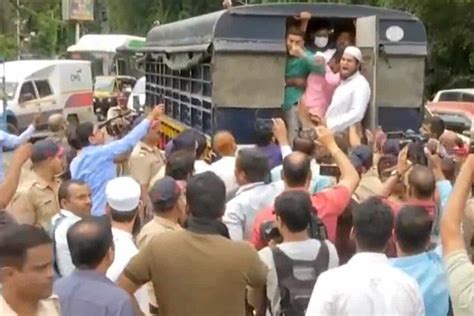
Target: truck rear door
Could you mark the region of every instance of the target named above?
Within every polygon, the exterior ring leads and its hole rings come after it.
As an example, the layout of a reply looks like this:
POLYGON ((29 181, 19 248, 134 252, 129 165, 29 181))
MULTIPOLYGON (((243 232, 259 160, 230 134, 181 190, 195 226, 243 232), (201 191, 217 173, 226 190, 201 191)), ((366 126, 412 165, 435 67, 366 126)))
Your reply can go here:
POLYGON ((364 62, 362 65, 361 73, 365 76, 369 83, 371 88, 371 97, 367 112, 364 119, 364 127, 372 129, 376 128, 378 125, 378 111, 376 105, 376 85, 377 63, 379 43, 378 39, 379 29, 378 31, 379 24, 377 16, 369 16, 356 19, 356 45, 362 51, 364 62))

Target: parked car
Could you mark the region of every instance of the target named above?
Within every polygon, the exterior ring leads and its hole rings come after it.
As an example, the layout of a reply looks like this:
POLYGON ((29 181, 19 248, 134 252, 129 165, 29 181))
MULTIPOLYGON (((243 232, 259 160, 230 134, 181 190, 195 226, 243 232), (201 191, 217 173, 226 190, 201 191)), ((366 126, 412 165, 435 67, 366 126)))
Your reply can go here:
POLYGON ((474 102, 474 88, 470 88, 472 89, 458 89, 442 90, 437 92, 431 102, 433 103, 440 102, 474 102))
MULTIPOLYGON (((91 64, 87 61, 61 60, 23 60, 19 61, 6 62, 4 67, 0 67, 0 78, 5 77, 5 84, 7 100, 6 113, 3 113, 3 106, 0 114, 6 115, 7 130, 13 134, 26 129, 31 122, 35 114, 40 113, 40 128, 45 127, 49 116, 54 113, 62 113, 69 123, 75 125, 83 121, 90 121, 94 119, 93 109, 91 64)), ((0 98, 2 98, 3 87, 0 82, 0 98)))
POLYGON ((436 93, 432 101, 428 103, 427 107, 432 113, 441 117, 445 122, 447 128, 458 133, 470 133, 474 128, 474 89, 453 89, 449 90, 442 90, 436 93))

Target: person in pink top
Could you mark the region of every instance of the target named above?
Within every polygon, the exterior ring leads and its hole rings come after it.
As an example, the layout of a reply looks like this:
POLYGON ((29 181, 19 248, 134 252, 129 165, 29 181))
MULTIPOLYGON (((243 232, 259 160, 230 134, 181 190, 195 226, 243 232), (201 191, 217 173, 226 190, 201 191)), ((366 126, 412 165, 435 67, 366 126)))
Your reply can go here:
POLYGON ((317 116, 321 118, 324 118, 327 109, 331 102, 334 91, 341 82, 341 78, 339 73, 340 61, 344 51, 342 48, 337 50, 329 50, 326 52, 317 52, 315 56, 315 63, 326 63, 326 71, 324 75, 313 73, 310 74, 307 79, 307 87, 301 101, 303 105, 308 111, 311 116, 317 116))

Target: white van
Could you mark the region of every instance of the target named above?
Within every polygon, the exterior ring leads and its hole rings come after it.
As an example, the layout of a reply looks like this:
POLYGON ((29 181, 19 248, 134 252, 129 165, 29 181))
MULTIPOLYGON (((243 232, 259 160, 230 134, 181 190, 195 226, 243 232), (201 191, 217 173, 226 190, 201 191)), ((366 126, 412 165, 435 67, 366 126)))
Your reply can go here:
POLYGON ((146 78, 147 77, 143 76, 136 82, 130 94, 128 101, 128 108, 132 110, 138 111, 143 110, 144 107, 146 102, 146 78))
MULTIPOLYGON (((0 78, 5 75, 7 100, 7 127, 10 132, 22 131, 30 124, 35 114, 40 113, 40 127, 45 126, 50 115, 56 113, 62 113, 69 123, 75 125, 81 122, 95 120, 93 109, 93 87, 90 61, 58 60, 19 60, 5 63, 4 67, 0 66, 0 78)), ((3 107, 0 112, 3 114, 3 107)))

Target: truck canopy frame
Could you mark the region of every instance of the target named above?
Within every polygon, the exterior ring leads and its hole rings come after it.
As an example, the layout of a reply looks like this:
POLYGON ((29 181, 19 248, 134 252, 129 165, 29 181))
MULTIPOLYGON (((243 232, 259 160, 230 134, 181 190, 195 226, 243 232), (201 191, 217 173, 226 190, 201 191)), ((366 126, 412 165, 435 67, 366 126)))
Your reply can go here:
POLYGON ((270 52, 281 53, 285 52, 284 42, 287 17, 296 16, 301 12, 306 11, 311 13, 314 18, 322 18, 355 19, 368 16, 378 16, 380 23, 379 42, 384 45, 411 45, 416 44, 425 46, 427 39, 425 27, 419 19, 410 13, 397 10, 359 5, 329 4, 318 3, 314 4, 272 4, 243 6, 208 14, 154 27, 147 35, 145 46, 139 50, 146 52, 167 53, 190 52, 206 52, 212 44, 215 52, 224 51, 270 52), (397 42, 390 41, 386 36, 386 30, 395 24, 404 30, 404 38, 397 42), (263 24, 262 17, 268 17, 263 24))

